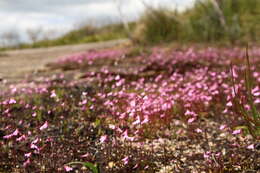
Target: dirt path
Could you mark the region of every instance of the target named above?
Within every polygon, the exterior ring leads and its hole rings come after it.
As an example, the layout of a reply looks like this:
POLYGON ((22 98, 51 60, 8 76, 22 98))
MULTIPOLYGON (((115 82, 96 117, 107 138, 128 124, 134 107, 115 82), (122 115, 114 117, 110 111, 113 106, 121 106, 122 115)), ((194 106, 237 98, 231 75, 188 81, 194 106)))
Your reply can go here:
POLYGON ((91 49, 108 48, 125 42, 128 40, 115 40, 99 43, 94 43, 75 45, 60 46, 48 48, 27 49, 21 50, 14 50, 10 51, 2 52, 0 56, 0 80, 17 80, 22 79, 25 74, 31 73, 43 69, 46 64, 56 61, 59 57, 73 53, 85 51, 91 49))

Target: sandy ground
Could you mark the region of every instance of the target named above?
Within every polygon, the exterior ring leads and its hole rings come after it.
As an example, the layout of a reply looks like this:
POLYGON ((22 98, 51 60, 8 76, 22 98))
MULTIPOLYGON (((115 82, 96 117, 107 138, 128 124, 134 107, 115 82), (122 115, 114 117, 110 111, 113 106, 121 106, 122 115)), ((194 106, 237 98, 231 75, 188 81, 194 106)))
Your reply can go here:
POLYGON ((58 47, 44 48, 29 49, 19 50, 15 50, 0 52, 0 81, 6 80, 11 81, 20 80, 27 74, 33 73, 43 69, 46 64, 50 63, 55 61, 62 56, 92 49, 106 48, 115 46, 122 43, 126 42, 128 41, 123 39, 121 40, 115 40, 104 42, 96 43, 92 43, 76 45, 56 46, 58 47))

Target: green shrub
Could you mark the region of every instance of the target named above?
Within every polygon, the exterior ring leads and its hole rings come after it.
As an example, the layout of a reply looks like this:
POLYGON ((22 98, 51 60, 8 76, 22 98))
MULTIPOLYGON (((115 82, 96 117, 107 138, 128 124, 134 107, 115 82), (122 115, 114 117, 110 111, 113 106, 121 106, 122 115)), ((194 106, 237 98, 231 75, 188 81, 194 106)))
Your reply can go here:
MULTIPOLYGON (((32 44, 23 44, 19 45, 20 50, 21 49, 26 48, 32 48, 47 47, 63 45, 76 44, 87 43, 91 42, 106 41, 110 40, 117 39, 127 38, 127 32, 126 32, 122 23, 114 23, 116 24, 112 24, 101 27, 100 28, 89 25, 84 26, 76 30, 74 30, 56 39, 50 40, 43 40, 36 42, 32 44)), ((129 25, 130 30, 134 30, 132 29, 134 28, 136 23, 134 22, 130 22, 129 25)), ((11 47, 7 48, 1 48, 0 50, 12 49, 16 49, 14 48, 11 47)))
POLYGON ((142 42, 149 43, 153 43, 151 44, 167 41, 177 40, 178 39, 179 31, 179 23, 178 21, 175 13, 165 8, 148 8, 141 18, 139 23, 139 27, 134 35, 135 38, 142 42))
POLYGON ((259 33, 258 26, 259 28, 259 15, 256 11, 260 11, 260 2, 257 0, 224 0, 216 1, 223 16, 221 16, 216 8, 213 4, 211 0, 198 0, 195 4, 195 6, 187 11, 188 15, 186 14, 189 22, 186 26, 187 32, 190 40, 199 41, 229 41, 233 43, 239 40, 250 41, 248 40, 256 41, 257 33, 259 33), (223 19, 225 23, 221 23, 221 19, 223 19))
POLYGON ((194 41, 203 41, 208 42, 217 41, 224 37, 225 32, 223 27, 220 22, 218 14, 214 9, 213 5, 209 2, 203 2, 198 1, 192 9, 189 16, 188 17, 188 23, 185 27, 187 31, 188 40, 194 41))
POLYGON ((139 39, 143 42, 148 43, 153 43, 173 41, 212 42, 229 42, 233 43, 240 42, 257 41, 257 37, 259 37, 260 31, 260 0, 217 0, 219 1, 211 0, 197 0, 192 8, 190 8, 183 12, 179 13, 175 10, 171 10, 164 8, 148 8, 141 18, 136 29, 135 38, 139 39))

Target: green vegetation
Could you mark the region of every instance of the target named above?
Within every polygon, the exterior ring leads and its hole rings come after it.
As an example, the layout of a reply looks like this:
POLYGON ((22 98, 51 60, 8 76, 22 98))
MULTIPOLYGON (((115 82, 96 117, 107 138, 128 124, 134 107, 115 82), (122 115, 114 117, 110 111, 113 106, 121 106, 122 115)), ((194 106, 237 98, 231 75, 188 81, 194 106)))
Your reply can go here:
POLYGON ((149 7, 140 21, 137 30, 135 38, 144 43, 155 43, 168 41, 195 42, 214 42, 219 41, 235 43, 238 42, 256 41, 260 34, 260 27, 259 23, 260 19, 260 2, 257 0, 223 0, 219 1, 211 0, 198 0, 193 7, 181 13, 174 10, 167 10, 164 8, 155 8, 149 7))
MULTIPOLYGON (((20 44, 20 45, 15 47, 15 48, 10 47, 6 48, 1 48, 1 50, 11 49, 15 49, 20 48, 20 49, 27 48, 32 48, 49 47, 63 45, 77 44, 93 42, 105 41, 117 39, 126 38, 127 36, 127 32, 126 32, 122 23, 118 23, 116 24, 112 24, 104 26, 99 28, 88 25, 82 27, 77 30, 74 30, 68 33, 63 36, 53 40, 44 40, 38 41, 32 44, 20 44)), ((135 26, 135 22, 130 22, 129 25, 130 31, 131 29, 132 31, 135 26)))
MULTIPOLYGON (((48 47, 60 45, 78 44, 83 43, 96 42, 131 37, 134 42, 145 44, 152 44, 175 41, 187 43, 188 42, 211 43, 238 43, 257 42, 260 35, 260 4, 259 0, 197 0, 194 6, 182 12, 172 9, 162 7, 156 8, 147 5, 147 9, 137 22, 129 22, 129 31, 127 31, 122 23, 112 24, 99 28, 87 25, 77 30, 72 31, 59 38, 52 40, 44 40, 35 42, 32 44, 22 44, 17 47, 20 48, 29 48, 48 47), (129 32, 132 34, 129 37, 129 32)), ((2 48, 1 50, 8 49, 6 48, 2 48)))
POLYGON ((179 28, 179 24, 178 19, 175 18, 175 16, 174 12, 165 8, 157 8, 159 9, 150 8, 143 14, 140 20, 139 25, 136 30, 134 34, 134 38, 140 40, 138 41, 143 41, 151 43, 156 43, 164 41, 170 41, 178 39, 179 28))
MULTIPOLYGON (((124 29, 123 24, 119 23, 120 24, 113 24, 98 28, 91 26, 85 26, 77 30, 72 31, 65 35, 61 37, 54 40, 45 40, 37 42, 33 44, 24 44, 19 47, 23 48, 30 48, 45 47, 49 47, 53 46, 62 45, 76 44, 94 42, 104 41, 116 39, 125 38, 127 37, 127 33, 124 29)), ((134 28, 134 23, 130 23, 130 28, 134 28)))
POLYGON ((67 165, 79 164, 84 166, 88 168, 89 168, 89 171, 90 169, 92 173, 100 173, 100 172, 97 166, 89 162, 71 162, 67 165))
POLYGON ((241 97, 242 93, 238 93, 240 92, 236 90, 235 85, 235 80, 233 72, 233 68, 231 66, 231 71, 233 86, 233 91, 235 94, 234 100, 234 104, 235 110, 238 115, 246 121, 245 126, 240 126, 240 128, 245 129, 255 138, 258 138, 256 137, 260 136, 260 114, 257 109, 257 106, 255 105, 253 100, 254 96, 252 93, 253 87, 252 89, 253 83, 252 78, 252 73, 251 68, 250 70, 251 65, 249 61, 248 48, 246 54, 247 66, 245 72, 246 97, 247 103, 250 107, 252 109, 246 110, 239 102, 239 97, 241 97))

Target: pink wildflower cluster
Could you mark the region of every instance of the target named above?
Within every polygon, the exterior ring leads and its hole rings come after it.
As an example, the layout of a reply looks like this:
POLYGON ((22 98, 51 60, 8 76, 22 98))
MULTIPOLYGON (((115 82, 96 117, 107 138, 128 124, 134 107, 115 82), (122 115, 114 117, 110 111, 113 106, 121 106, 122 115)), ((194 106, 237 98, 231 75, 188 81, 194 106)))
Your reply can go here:
MULTIPOLYGON (((232 93, 232 84, 229 70, 227 67, 223 72, 216 68, 212 68, 216 62, 228 65, 232 59, 238 58, 242 59, 244 55, 244 51, 236 48, 230 50, 226 49, 222 51, 215 48, 207 48, 209 49, 196 51, 193 49, 189 49, 185 52, 180 51, 176 51, 171 54, 167 54, 163 51, 159 49, 151 55, 148 60, 152 66, 159 64, 163 69, 172 68, 177 68, 173 64, 189 62, 196 64, 195 61, 208 62, 207 67, 203 66, 195 68, 190 68, 183 72, 177 71, 170 74, 163 74, 150 78, 140 78, 136 81, 126 83, 122 86, 119 81, 125 81, 123 77, 107 75, 105 79, 110 79, 108 83, 114 82, 111 87, 115 90, 108 93, 99 93, 100 99, 107 100, 103 103, 109 111, 109 114, 113 115, 117 121, 122 121, 118 124, 124 124, 127 122, 131 122, 130 128, 134 134, 138 134, 140 129, 147 124, 152 125, 159 121, 168 124, 173 117, 180 119, 184 119, 189 123, 193 123, 200 116, 206 113, 208 114, 216 102, 222 105, 217 109, 222 109, 224 113, 228 113, 232 114, 232 105, 231 101, 232 93)), ((256 86, 252 91, 255 103, 259 104, 259 86, 256 86)), ((245 90, 243 79, 243 75, 238 73, 236 77, 243 81, 235 86, 241 90, 245 90)), ((253 66, 252 68, 254 76, 254 80, 259 83, 260 79, 259 71, 253 66)), ((257 48, 250 53, 256 57, 260 57, 260 52, 257 48)), ((238 71, 245 67, 235 66, 238 71)))
POLYGON ((126 51, 122 50, 114 50, 109 49, 105 50, 93 50, 82 53, 77 53, 79 54, 70 55, 62 58, 57 62, 61 64, 70 63, 75 63, 82 64, 83 62, 87 62, 88 65, 92 65, 95 60, 102 59, 107 58, 105 59, 110 59, 123 58, 125 54, 126 51))
MULTIPOLYGON (((186 49, 165 51, 164 49, 158 48, 154 48, 151 54, 148 58, 143 60, 150 68, 157 70, 167 69, 169 71, 174 71, 179 70, 180 72, 188 68, 200 68, 204 66, 212 67, 223 66, 229 66, 232 61, 241 62, 245 57, 245 50, 238 48, 216 48, 210 47, 203 49, 198 49, 193 47, 186 49)), ((250 57, 254 57, 253 61, 260 61, 256 57, 260 57, 260 49, 256 47, 250 50, 250 57)))
MULTIPOLYGON (((74 80, 64 81, 64 75, 57 75, 47 78, 41 78, 36 82, 23 83, 24 87, 12 85, 9 88, 9 93, 0 94, 0 104, 1 122, 0 129, 4 131, 3 137, 4 142, 0 141, 7 146, 22 146, 23 151, 19 153, 24 167, 31 165, 45 150, 56 152, 57 156, 51 153, 50 157, 56 158, 60 153, 60 144, 70 138, 71 145, 64 145, 63 151, 72 150, 71 158, 76 158, 72 155, 77 151, 81 159, 89 159, 92 153, 81 155, 88 148, 92 149, 95 141, 101 148, 114 142, 114 135, 120 138, 120 142, 136 142, 149 133, 164 131, 167 127, 181 126, 187 129, 192 126, 195 133, 201 136, 207 133, 206 129, 198 125, 202 117, 213 116, 226 116, 231 120, 236 119, 233 109, 235 93, 233 87, 239 94, 240 104, 249 110, 251 106, 246 103, 246 94, 245 81, 241 72, 246 68, 240 65, 244 57, 244 50, 237 48, 229 49, 225 48, 208 48, 198 50, 194 48, 166 51, 159 48, 154 48, 150 56, 138 57, 141 65, 131 69, 124 65, 126 73, 116 73, 109 68, 103 66, 94 72, 88 72, 81 81, 74 80), (235 84, 232 83, 229 67, 229 62, 234 62, 233 75, 235 79, 235 84), (81 151, 72 147, 74 143, 81 147, 81 151), (91 142, 90 147, 85 147, 85 142, 91 142), (55 146, 57 150, 51 149, 55 146)), ((96 60, 124 58, 126 52, 121 50, 106 50, 98 51, 95 50, 73 55, 63 58, 57 63, 86 63, 91 66, 96 60)), ((251 67, 254 85, 252 89, 253 102, 259 109, 260 105, 260 74, 259 67, 260 49, 254 48, 249 52, 253 62, 251 67)), ((224 132, 229 131, 234 135, 240 135, 244 130, 229 127, 229 122, 222 122, 218 130, 224 132)), ((203 154, 205 160, 212 161, 211 157, 222 160, 222 153, 208 151, 203 154)), ((121 164, 127 166, 136 159, 131 155, 124 154, 120 159, 121 164)), ((253 150, 258 146, 252 143, 245 147, 249 150, 253 150)), ((73 171, 74 167, 65 166, 61 168, 68 172, 73 171)), ((182 129, 175 133, 185 131, 182 129)), ((133 61, 137 57, 131 57, 133 61)), ((135 167, 140 167, 137 163, 135 167)))

